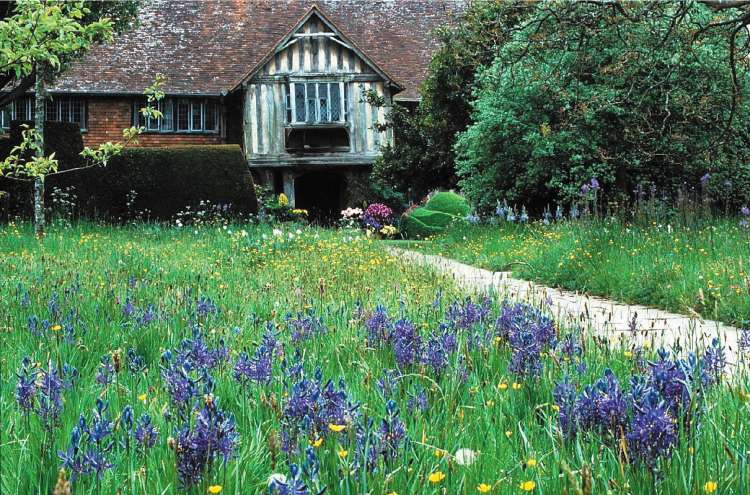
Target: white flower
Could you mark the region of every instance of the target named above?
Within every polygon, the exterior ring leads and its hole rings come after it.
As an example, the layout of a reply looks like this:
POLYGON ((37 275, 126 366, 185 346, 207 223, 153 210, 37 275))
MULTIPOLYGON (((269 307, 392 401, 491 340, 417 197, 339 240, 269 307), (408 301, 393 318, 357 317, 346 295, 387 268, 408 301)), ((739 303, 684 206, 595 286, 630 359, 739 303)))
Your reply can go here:
POLYGON ((456 463, 462 466, 468 466, 474 463, 476 459, 476 452, 470 449, 466 448, 461 448, 456 451, 455 455, 455 459, 456 463))
POLYGON ((273 235, 277 237, 283 236, 283 231, 279 229, 273 229, 273 235))
POLYGON ((301 229, 297 229, 296 232, 297 235, 301 235, 302 234, 302 230, 301 229))
POLYGON ((247 237, 248 234, 246 230, 242 229, 240 233, 242 237, 247 237))

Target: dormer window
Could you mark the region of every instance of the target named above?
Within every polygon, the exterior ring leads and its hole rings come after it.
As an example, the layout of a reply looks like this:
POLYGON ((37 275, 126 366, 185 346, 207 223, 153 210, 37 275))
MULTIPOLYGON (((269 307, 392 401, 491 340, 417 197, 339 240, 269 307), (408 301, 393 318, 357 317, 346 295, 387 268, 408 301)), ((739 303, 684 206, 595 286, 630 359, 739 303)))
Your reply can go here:
POLYGON ((346 109, 348 101, 346 86, 343 82, 293 82, 286 86, 286 120, 288 124, 313 125, 320 125, 342 123, 346 122, 346 109))

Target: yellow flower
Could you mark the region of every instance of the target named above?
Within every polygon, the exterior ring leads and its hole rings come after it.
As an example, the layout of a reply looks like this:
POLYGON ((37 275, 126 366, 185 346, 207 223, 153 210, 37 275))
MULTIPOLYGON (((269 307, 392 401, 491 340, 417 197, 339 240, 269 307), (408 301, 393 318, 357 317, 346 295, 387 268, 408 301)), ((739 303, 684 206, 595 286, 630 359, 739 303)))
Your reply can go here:
POLYGON ((222 487, 221 485, 212 485, 208 487, 208 493, 213 494, 217 494, 221 493, 223 488, 222 487))
POLYGON ((533 491, 536 485, 535 481, 531 480, 523 481, 520 485, 520 490, 528 492, 533 491))
POLYGON ((345 425, 331 424, 328 425, 329 430, 333 431, 334 432, 340 432, 344 430, 345 429, 345 425))
POLYGON ((311 442, 311 445, 316 448, 320 447, 323 443, 323 437, 320 437, 311 442))
POLYGON ((718 486, 717 482, 713 481, 709 481, 704 484, 704 492, 707 493, 712 493, 716 491, 718 487, 718 486))
POLYGON ((508 386, 508 384, 503 382, 498 384, 498 389, 501 390, 507 390, 508 386))
POLYGON ((288 197, 283 193, 280 193, 278 197, 278 201, 279 205, 283 206, 287 206, 289 203, 288 197))
POLYGON ((147 394, 145 393, 138 395, 138 400, 145 403, 147 399, 147 394))
POLYGON ((434 454, 434 456, 438 458, 442 458, 445 454, 445 451, 440 449, 435 449, 434 454))
POLYGON ((534 467, 538 464, 537 463, 536 459, 532 458, 530 458, 526 461, 526 465, 529 467, 534 467))
POLYGON ((394 491, 392 491, 387 494, 388 495, 398 495, 398 493, 394 491))
POLYGON ((430 483, 435 484, 439 483, 445 478, 445 474, 441 471, 438 471, 431 473, 428 478, 430 482, 430 483))
POLYGON ((486 493, 490 492, 492 488, 491 485, 489 485, 485 483, 480 483, 477 487, 477 491, 481 493, 486 493))
POLYGON ((342 459, 346 458, 348 455, 348 451, 344 449, 340 449, 337 454, 342 459))
POLYGON ((508 429, 505 433, 506 437, 509 438, 513 435, 513 432, 509 430, 508 429))
POLYGON ((49 328, 53 331, 60 331, 62 328, 62 326, 58 324, 52 326, 49 328))
POLYGON ((561 411, 560 410, 560 406, 556 404, 553 404, 552 407, 553 410, 557 412, 561 411))
POLYGON ((490 400, 486 401, 486 406, 489 407, 493 407, 494 405, 494 401, 490 400))
POLYGON ((631 358, 633 357, 633 353, 630 351, 625 351, 624 353, 624 357, 627 358, 631 358))
POLYGON ((520 383, 514 382, 512 386, 513 390, 517 390, 521 389, 522 385, 520 383))

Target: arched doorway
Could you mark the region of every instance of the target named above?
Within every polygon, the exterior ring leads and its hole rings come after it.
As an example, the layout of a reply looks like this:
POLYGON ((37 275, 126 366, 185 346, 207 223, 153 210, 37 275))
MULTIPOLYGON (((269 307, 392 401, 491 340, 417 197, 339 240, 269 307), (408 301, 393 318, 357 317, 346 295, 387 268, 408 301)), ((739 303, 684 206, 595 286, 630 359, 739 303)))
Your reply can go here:
POLYGON ((310 171, 302 174, 295 178, 295 207, 308 210, 310 220, 317 223, 328 224, 335 222, 340 213, 345 183, 344 177, 338 173, 323 171, 310 171))

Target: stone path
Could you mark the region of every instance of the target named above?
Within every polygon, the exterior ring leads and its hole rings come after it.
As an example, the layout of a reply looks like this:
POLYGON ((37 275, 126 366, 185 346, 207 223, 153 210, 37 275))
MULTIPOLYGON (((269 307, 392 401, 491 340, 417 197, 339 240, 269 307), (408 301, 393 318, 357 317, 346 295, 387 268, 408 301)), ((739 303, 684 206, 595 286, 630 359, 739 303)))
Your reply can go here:
POLYGON ((663 347, 670 348, 677 344, 683 349, 702 350, 717 336, 725 347, 727 360, 730 364, 731 371, 737 371, 739 329, 714 321, 676 314, 645 306, 624 304, 602 298, 593 297, 540 285, 528 281, 512 278, 511 272, 495 272, 470 266, 447 258, 391 247, 393 253, 408 261, 431 267, 444 274, 452 277, 460 287, 471 291, 492 292, 506 298, 546 303, 557 320, 564 325, 580 325, 585 331, 592 332, 596 337, 608 340, 613 345, 631 341, 631 325, 635 323, 639 345, 649 345, 653 348, 663 347))

